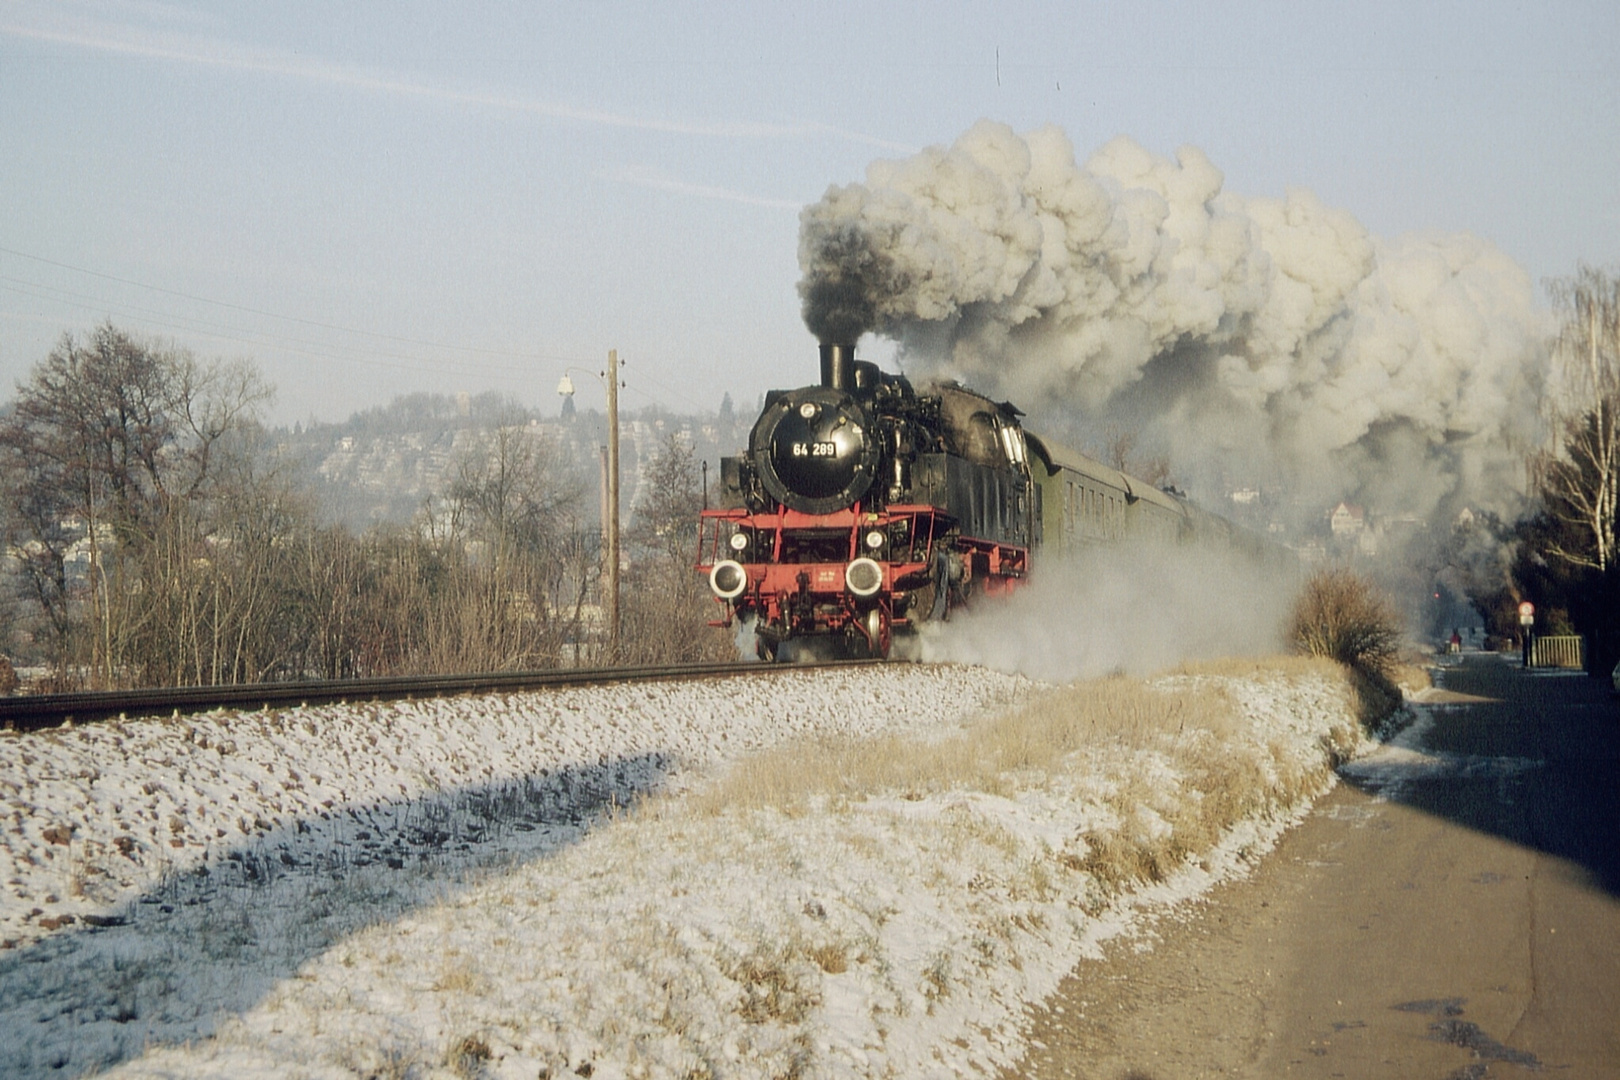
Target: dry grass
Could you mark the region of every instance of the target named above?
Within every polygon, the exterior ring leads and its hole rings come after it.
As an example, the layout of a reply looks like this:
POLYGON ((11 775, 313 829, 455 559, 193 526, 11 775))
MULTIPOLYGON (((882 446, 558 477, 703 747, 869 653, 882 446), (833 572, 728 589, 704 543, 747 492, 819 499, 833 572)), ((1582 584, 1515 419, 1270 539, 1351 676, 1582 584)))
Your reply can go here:
POLYGON ((486 1064, 491 1060, 493 1053, 486 1039, 479 1035, 468 1035, 455 1042, 446 1054, 446 1063, 455 1075, 469 1078, 483 1075, 486 1064))
POLYGON ((1349 666, 1347 670, 1347 678, 1355 697, 1357 716, 1364 730, 1371 734, 1379 733, 1403 706, 1405 701, 1401 688, 1382 670, 1370 670, 1349 666))
POLYGON ((446 958, 441 970, 433 985, 434 990, 441 993, 474 994, 485 989, 485 981, 470 962, 453 957, 446 958))
POLYGON ((1058 688, 1033 697, 1013 711, 997 715, 932 744, 898 737, 869 740, 823 740, 793 745, 745 759, 694 801, 698 809, 707 813, 766 808, 797 816, 813 804, 861 800, 882 795, 917 799, 947 791, 970 790, 1005 796, 1039 775, 1052 776, 1065 770, 1065 759, 1076 751, 1151 745, 1157 737, 1199 729, 1227 735, 1240 720, 1229 702, 1205 689, 1160 690, 1133 679, 1114 677, 1058 688))
POLYGON ((1331 673, 1335 665, 1326 659, 1309 655, 1280 655, 1261 658, 1251 657, 1233 657, 1184 662, 1176 670, 1176 674, 1237 678, 1303 677, 1331 673))
POLYGON ((826 974, 840 974, 848 970, 848 957, 844 947, 837 944, 828 944, 808 948, 805 953, 826 974))
POLYGON ((741 989, 738 1013, 746 1023, 755 1024, 771 1022, 790 1024, 802 1022, 811 1011, 820 1005, 819 981, 807 978, 803 962, 790 947, 778 951, 762 950, 745 957, 729 967, 726 973, 741 989))
MULTIPOLYGON (((1222 685, 1227 680, 1347 679, 1339 664, 1310 656, 1261 660, 1224 660, 1188 665, 1157 684, 1116 676, 1053 689, 932 743, 902 738, 826 741, 797 745, 747 758, 694 800, 695 810, 710 815, 767 809, 793 816, 818 808, 837 809, 875 797, 919 799, 955 790, 1009 796, 1062 783, 1086 782, 1119 823, 1115 829, 1091 831, 1054 861, 1065 870, 1090 872, 1097 881, 1099 904, 1128 883, 1160 880, 1208 849, 1237 821, 1288 806, 1320 790, 1333 766, 1352 752, 1359 738, 1348 725, 1325 736, 1313 754, 1262 739, 1222 685)), ((1373 692, 1358 685, 1363 701, 1373 692)))
POLYGON ((1405 695, 1410 696, 1418 693, 1433 686, 1430 669, 1426 666, 1408 659, 1403 659, 1391 667, 1388 673, 1389 678, 1405 695))

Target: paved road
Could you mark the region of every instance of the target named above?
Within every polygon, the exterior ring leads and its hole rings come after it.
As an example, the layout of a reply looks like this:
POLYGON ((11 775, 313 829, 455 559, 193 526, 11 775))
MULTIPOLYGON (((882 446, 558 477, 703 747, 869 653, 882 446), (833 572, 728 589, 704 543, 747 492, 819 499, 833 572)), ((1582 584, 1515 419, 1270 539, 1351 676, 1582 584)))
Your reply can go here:
POLYGON ((1445 693, 1396 745, 1346 772, 1344 780, 1247 880, 1226 884, 1180 921, 1160 924, 1150 950, 1140 941, 1116 945, 1105 961, 1081 964, 1034 1022, 1036 1045, 1015 1076, 1161 1080, 1214 1076, 1474 1080, 1544 1073, 1571 1078, 1620 1078, 1620 708, 1605 684, 1577 675, 1527 673, 1493 656, 1467 654, 1439 677, 1445 693))

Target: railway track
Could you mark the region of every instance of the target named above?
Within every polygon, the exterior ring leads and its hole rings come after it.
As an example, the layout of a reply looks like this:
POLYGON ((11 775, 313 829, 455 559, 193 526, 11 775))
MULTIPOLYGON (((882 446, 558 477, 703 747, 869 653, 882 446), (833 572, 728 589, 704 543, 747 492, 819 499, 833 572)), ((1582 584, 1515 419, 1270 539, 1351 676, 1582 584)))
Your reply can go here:
POLYGON ((871 659, 786 665, 746 662, 582 669, 566 669, 472 674, 246 684, 238 685, 56 693, 0 698, 0 729, 26 731, 126 717, 191 714, 222 708, 251 709, 356 701, 383 701, 648 681, 729 677, 883 662, 871 659))

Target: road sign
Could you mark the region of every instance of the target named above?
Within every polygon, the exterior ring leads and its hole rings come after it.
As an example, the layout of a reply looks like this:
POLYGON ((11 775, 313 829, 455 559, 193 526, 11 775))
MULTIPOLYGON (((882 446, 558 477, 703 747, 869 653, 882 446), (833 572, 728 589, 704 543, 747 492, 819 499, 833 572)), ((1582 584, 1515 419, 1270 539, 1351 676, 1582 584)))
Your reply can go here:
POLYGON ((1528 627, 1533 625, 1535 620, 1534 611, 1534 604, 1528 601, 1519 604, 1519 620, 1522 626, 1528 627))

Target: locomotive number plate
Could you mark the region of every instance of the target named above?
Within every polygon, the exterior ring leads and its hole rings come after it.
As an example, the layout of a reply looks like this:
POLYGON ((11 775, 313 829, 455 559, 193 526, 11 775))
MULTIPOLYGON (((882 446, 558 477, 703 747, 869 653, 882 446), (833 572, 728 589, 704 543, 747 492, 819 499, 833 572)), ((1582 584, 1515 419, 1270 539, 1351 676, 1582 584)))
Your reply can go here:
POLYGON ((832 441, 817 441, 815 442, 793 442, 792 447, 792 453, 794 457, 837 457, 837 444, 832 441))

